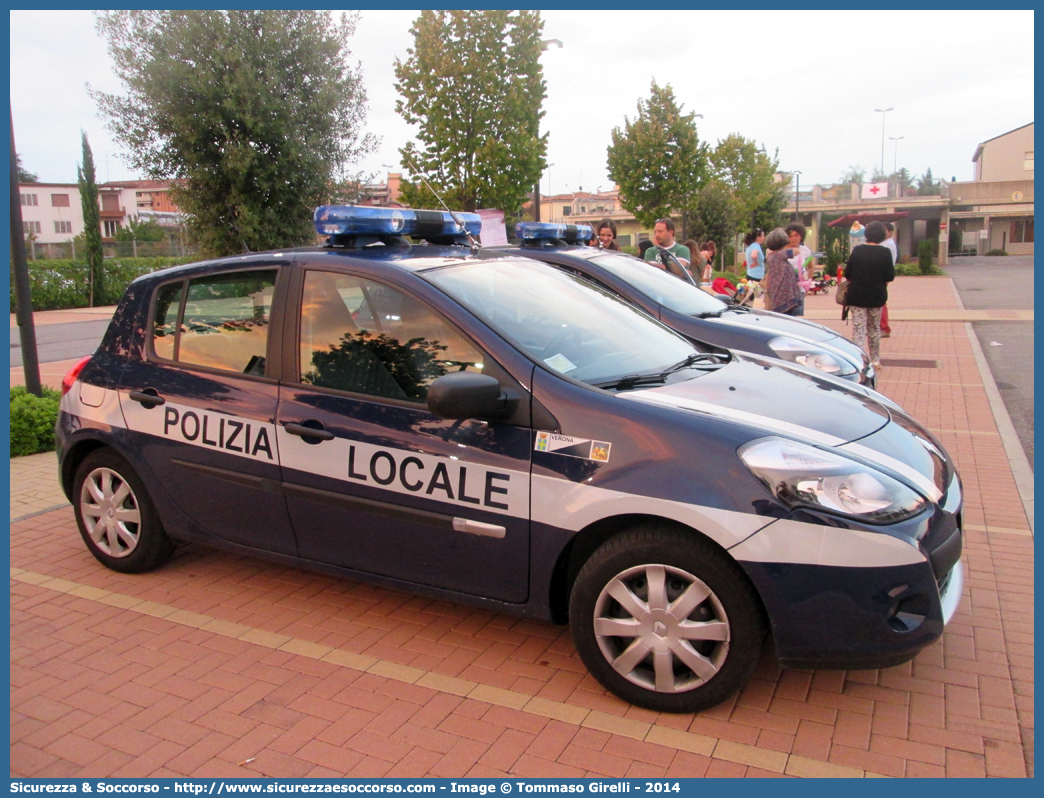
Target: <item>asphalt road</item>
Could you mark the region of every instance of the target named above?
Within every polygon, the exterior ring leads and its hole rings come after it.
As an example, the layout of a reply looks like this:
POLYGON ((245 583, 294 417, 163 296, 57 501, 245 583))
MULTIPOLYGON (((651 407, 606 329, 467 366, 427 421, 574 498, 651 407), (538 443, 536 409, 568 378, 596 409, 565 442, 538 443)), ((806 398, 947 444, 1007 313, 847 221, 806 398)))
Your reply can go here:
MULTIPOLYGON (((973 322, 973 327, 1031 467, 1034 463, 1034 371, 1033 322, 991 322, 973 322)), ((1030 309, 1034 308, 1034 264, 1032 256, 1008 256, 1004 257, 975 257, 954 259, 945 271, 952 278, 966 309, 993 309, 997 308, 1030 309)))
MULTIPOLYGON (((108 325, 108 320, 89 321, 35 325, 38 359, 40 363, 54 362, 82 357, 93 353, 97 348, 108 325)), ((22 350, 17 327, 12 327, 10 346, 11 367, 22 366, 22 350)))

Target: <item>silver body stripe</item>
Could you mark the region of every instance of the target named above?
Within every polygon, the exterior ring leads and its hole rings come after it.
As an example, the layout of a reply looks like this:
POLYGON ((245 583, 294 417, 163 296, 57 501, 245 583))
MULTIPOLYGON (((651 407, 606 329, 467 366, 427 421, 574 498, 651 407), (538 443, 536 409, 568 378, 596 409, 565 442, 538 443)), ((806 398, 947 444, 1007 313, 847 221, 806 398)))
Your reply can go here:
POLYGON ((727 420, 733 420, 783 432, 817 443, 845 450, 888 468, 903 476, 925 493, 933 501, 938 501, 943 494, 931 480, 913 468, 902 462, 859 443, 846 444, 844 440, 813 429, 764 416, 721 406, 721 405, 667 395, 661 395, 652 390, 627 392, 620 397, 672 407, 685 408, 727 420))
POLYGON ((780 520, 729 550, 738 561, 800 564, 847 567, 882 567, 923 563, 927 560, 916 546, 885 534, 856 530, 846 530, 788 520, 780 520))
MULTIPOLYGON (((437 462, 446 464, 451 489, 458 491, 461 465, 473 471, 466 478, 467 491, 479 495, 477 476, 484 487, 485 472, 507 473, 511 480, 496 482, 496 487, 510 486, 510 494, 493 493, 494 502, 509 502, 510 511, 484 505, 481 509, 524 519, 532 492, 532 521, 574 532, 604 518, 627 514, 643 514, 670 519, 694 528, 729 550, 737 560, 863 567, 876 567, 924 562, 924 556, 913 546, 883 534, 844 530, 792 521, 778 521, 762 516, 628 493, 541 475, 531 477, 523 472, 489 468, 448 458, 338 439, 314 446, 270 424, 273 452, 282 451, 286 467, 347 480, 348 446, 357 446, 357 469, 364 468, 368 486, 392 492, 413 493, 397 482, 386 486, 373 483, 368 460, 377 451, 389 451, 399 467, 407 456, 421 460, 429 480, 437 462)), ((105 391, 98 407, 85 405, 73 389, 61 401, 62 410, 89 423, 116 428, 127 428, 116 391, 105 391)), ((138 431, 163 437, 163 406, 147 410, 127 398, 124 406, 139 418, 138 431)), ((460 501, 446 502, 441 489, 430 497, 456 508, 471 506, 460 501)), ((405 475, 411 484, 421 473, 415 465, 405 475)), ((196 445, 204 444, 183 440, 179 433, 176 439, 196 445)), ((378 467, 387 465, 382 457, 378 467)))
POLYGON ((479 510, 525 519, 529 514, 529 473, 522 471, 488 466, 451 457, 401 449, 343 438, 312 444, 280 427, 277 432, 283 467, 406 496, 433 499, 456 511, 470 509, 479 510))
POLYGON ((731 511, 664 499, 636 495, 545 476, 535 475, 533 479, 533 521, 572 531, 578 531, 603 518, 628 514, 644 514, 667 518, 683 523, 703 533, 725 548, 735 545, 775 520, 753 514, 731 511))
POLYGON ((228 454, 277 465, 279 460, 275 425, 258 419, 240 417, 214 410, 178 404, 168 401, 161 405, 149 408, 129 398, 129 391, 120 391, 120 400, 129 430, 199 447, 218 450, 228 454))
POLYGON ((125 429, 127 425, 116 391, 92 386, 86 393, 91 404, 86 404, 81 398, 84 393, 80 387, 88 388, 78 381, 60 400, 60 409, 72 416, 98 426, 120 429, 125 429))
POLYGON ((891 469, 905 477, 928 496, 933 501, 938 502, 944 493, 928 478, 910 466, 898 460, 859 443, 852 443, 839 446, 840 449, 849 451, 871 461, 891 469))
POLYGON ((823 445, 838 446, 845 440, 813 429, 758 414, 726 407, 719 404, 699 401, 670 395, 662 395, 653 390, 638 390, 619 395, 623 398, 677 408, 684 408, 723 419, 732 420, 771 430, 782 431, 823 445))

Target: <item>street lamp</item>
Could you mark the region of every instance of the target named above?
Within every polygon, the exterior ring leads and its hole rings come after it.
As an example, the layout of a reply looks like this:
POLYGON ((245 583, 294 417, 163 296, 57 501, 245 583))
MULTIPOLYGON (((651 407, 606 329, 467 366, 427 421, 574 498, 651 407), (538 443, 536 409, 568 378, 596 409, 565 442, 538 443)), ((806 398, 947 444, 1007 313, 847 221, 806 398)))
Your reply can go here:
POLYGON ((893 175, 897 170, 897 155, 898 141, 904 139, 903 135, 898 137, 889 137, 889 140, 893 140, 895 143, 894 157, 893 164, 893 175))
POLYGON ((883 175, 884 169, 885 125, 885 114, 895 109, 890 107, 885 109, 874 109, 875 112, 882 113, 882 143, 880 168, 883 175))
POLYGON ((802 173, 800 170, 795 170, 791 173, 796 176, 795 205, 794 221, 800 222, 800 212, 799 208, 800 198, 800 177, 802 173))

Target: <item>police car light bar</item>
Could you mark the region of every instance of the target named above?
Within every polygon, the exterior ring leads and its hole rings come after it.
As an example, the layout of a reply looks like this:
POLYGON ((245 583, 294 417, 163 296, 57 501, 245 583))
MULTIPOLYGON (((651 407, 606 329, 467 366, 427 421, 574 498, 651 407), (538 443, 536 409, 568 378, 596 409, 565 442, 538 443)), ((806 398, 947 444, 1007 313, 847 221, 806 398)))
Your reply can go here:
POLYGON ((411 236, 421 238, 463 237, 469 234, 477 237, 481 231, 481 218, 478 214, 459 212, 454 215, 463 223, 463 228, 454 221, 453 215, 445 211, 363 206, 321 206, 315 209, 314 220, 315 228, 319 234, 333 236, 374 235, 411 236))
POLYGON ((555 223, 531 222, 518 222, 516 226, 516 238, 523 240, 557 239, 569 241, 587 241, 593 239, 593 231, 590 225, 571 225, 555 223))

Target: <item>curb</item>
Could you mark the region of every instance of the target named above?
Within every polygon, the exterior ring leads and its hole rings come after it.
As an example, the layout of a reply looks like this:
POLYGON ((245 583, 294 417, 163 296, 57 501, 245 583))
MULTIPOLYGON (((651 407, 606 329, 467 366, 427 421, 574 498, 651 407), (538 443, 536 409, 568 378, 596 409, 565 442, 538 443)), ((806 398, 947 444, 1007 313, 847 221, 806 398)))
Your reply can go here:
POLYGON ((965 328, 994 418, 1027 518, 1031 533, 1034 531, 1034 475, 998 388, 990 370, 983 351, 971 323, 965 323, 965 328))

